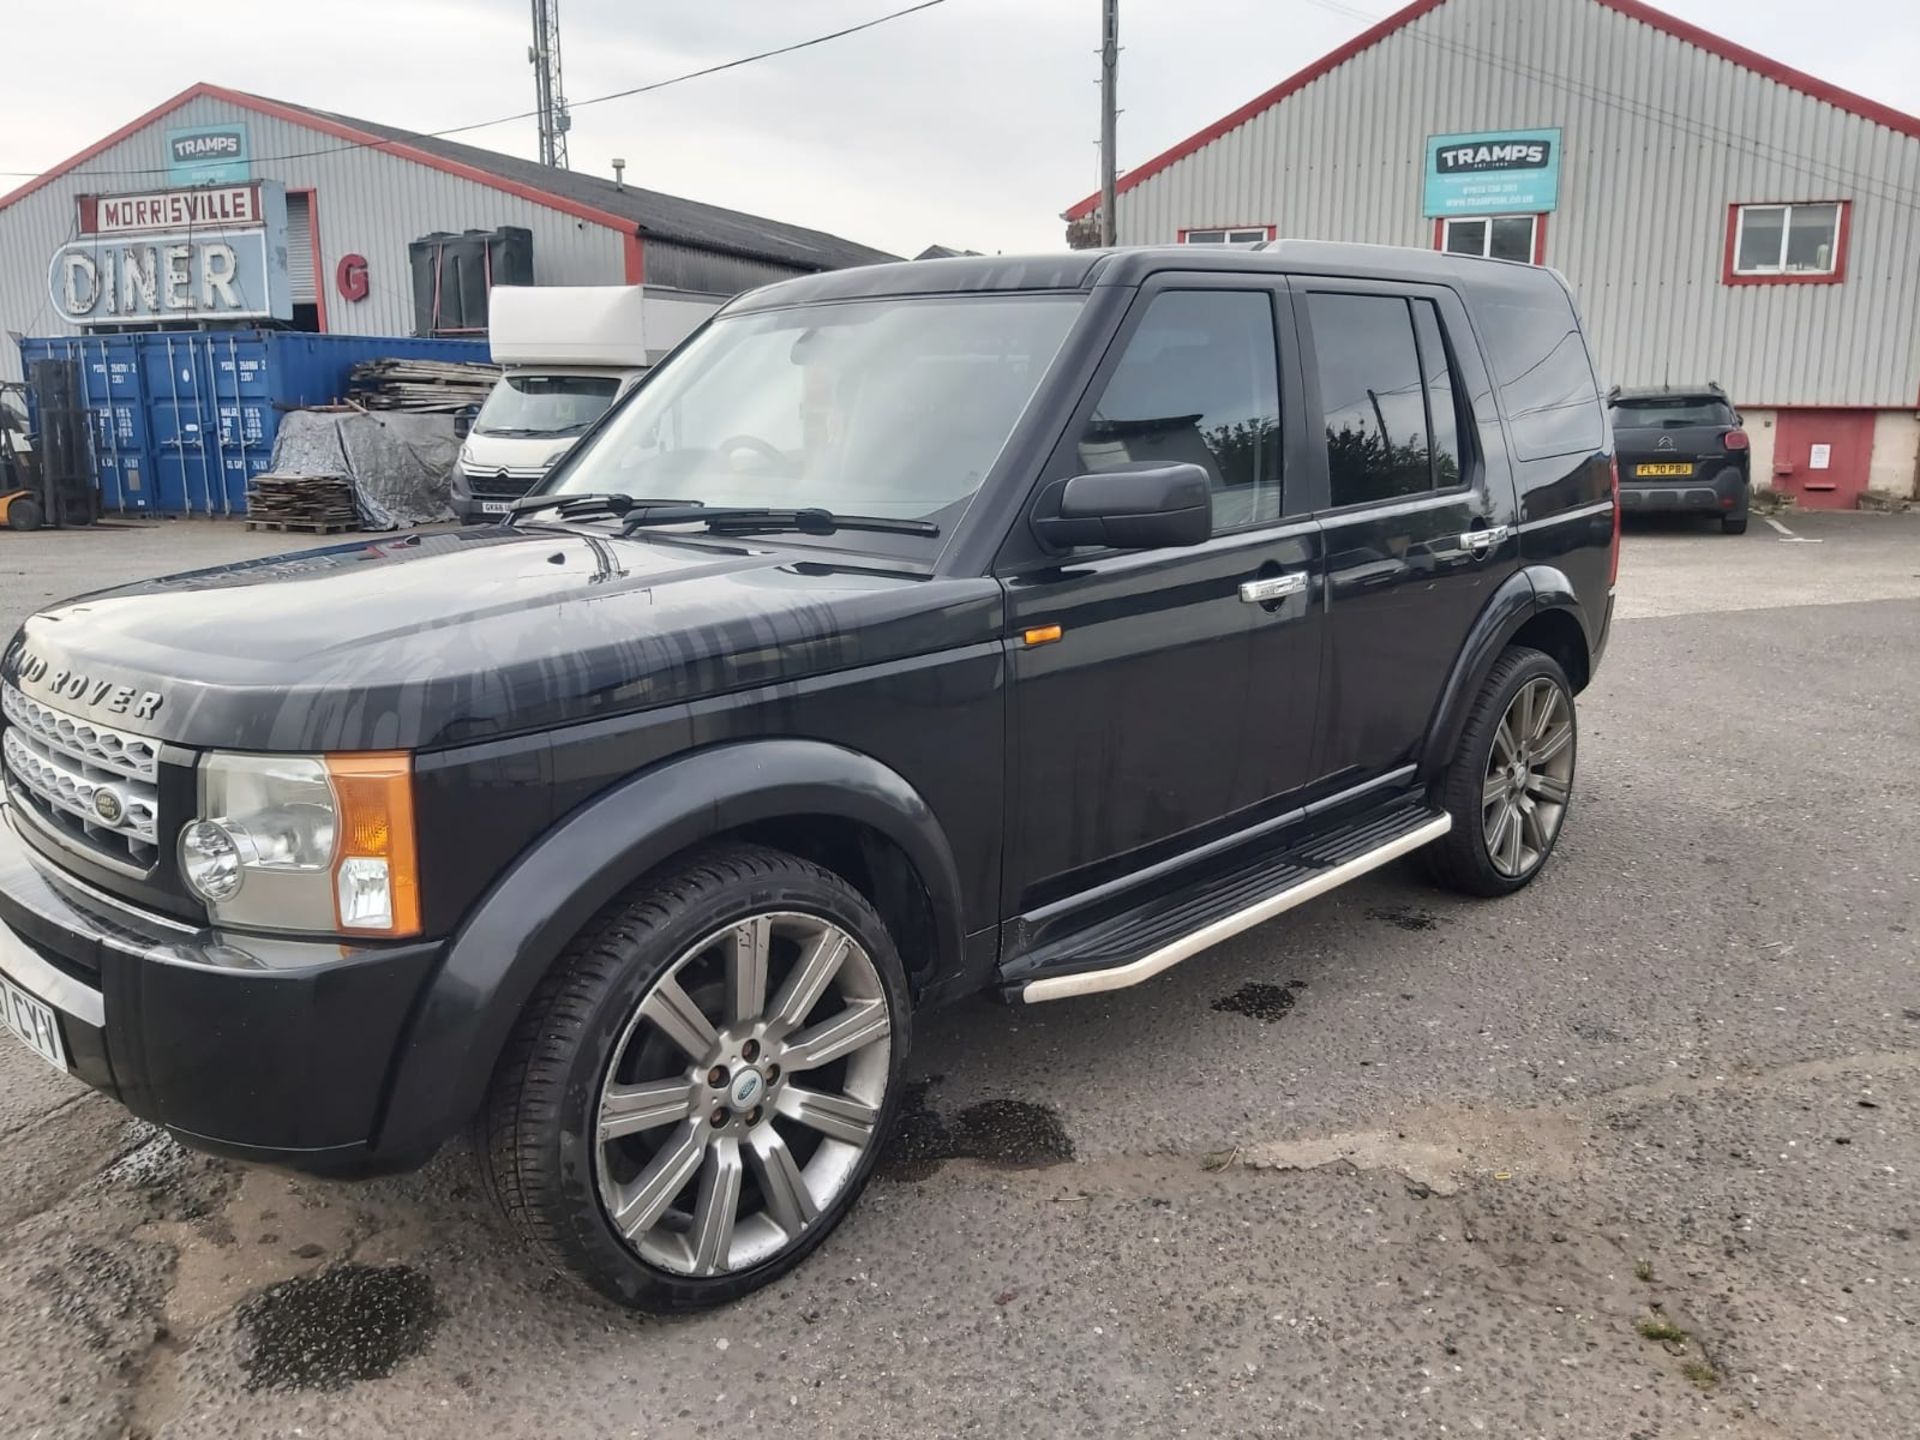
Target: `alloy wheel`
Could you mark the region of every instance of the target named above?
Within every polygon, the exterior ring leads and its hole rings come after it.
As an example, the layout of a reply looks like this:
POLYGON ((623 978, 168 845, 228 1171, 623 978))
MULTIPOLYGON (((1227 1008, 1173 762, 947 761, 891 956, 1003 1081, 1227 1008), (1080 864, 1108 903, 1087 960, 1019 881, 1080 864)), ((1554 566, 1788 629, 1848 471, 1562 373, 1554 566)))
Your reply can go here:
POLYGON ((1524 876, 1540 863, 1552 845, 1570 801, 1574 762, 1574 726, 1571 702, 1564 690, 1550 678, 1537 677, 1525 683, 1513 698, 1494 733, 1482 796, 1483 832, 1488 856, 1496 871, 1510 879, 1524 876))
POLYGON ((599 1198, 613 1227, 645 1262, 675 1274, 702 1277, 731 1274, 764 1263, 799 1241, 852 1182, 877 1136, 890 1076, 892 1016, 874 960, 851 934, 821 917, 795 912, 769 912, 726 926, 691 946, 651 985, 614 1048, 596 1103, 595 1169, 599 1198))

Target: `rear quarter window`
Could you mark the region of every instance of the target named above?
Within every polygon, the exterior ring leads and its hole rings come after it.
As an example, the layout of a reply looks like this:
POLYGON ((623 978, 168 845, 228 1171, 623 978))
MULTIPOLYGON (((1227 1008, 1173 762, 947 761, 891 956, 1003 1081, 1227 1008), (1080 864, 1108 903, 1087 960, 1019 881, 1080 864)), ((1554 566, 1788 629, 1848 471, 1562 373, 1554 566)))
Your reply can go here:
POLYGON ((1546 271, 1517 267, 1487 267, 1497 273, 1477 279, 1469 301, 1484 341, 1519 459, 1535 460, 1594 451, 1603 447, 1605 428, 1602 404, 1590 358, 1569 295, 1557 279, 1546 271))

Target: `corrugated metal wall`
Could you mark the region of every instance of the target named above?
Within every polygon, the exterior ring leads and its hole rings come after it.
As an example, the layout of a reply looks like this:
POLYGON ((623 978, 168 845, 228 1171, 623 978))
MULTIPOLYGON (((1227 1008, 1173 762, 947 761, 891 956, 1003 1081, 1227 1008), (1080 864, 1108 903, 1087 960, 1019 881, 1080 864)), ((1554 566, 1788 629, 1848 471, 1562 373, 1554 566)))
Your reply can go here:
MULTIPOLYGON (((429 231, 518 225, 531 229, 537 284, 618 284, 624 280, 623 242, 620 233, 482 185, 373 150, 352 148, 345 140, 202 96, 0 212, 0 332, 14 330, 30 336, 79 333, 57 318, 47 290, 47 271, 53 252, 76 233, 75 195, 165 187, 165 131, 172 127, 244 122, 248 129, 254 176, 313 190, 323 252, 317 282, 326 295, 329 330, 345 333, 407 335, 413 325, 406 244, 429 231), (348 303, 333 285, 333 267, 349 251, 367 257, 371 290, 365 301, 348 303), (105 174, 125 170, 147 170, 147 174, 105 174)), ((0 377, 20 378, 17 347, 0 342, 0 377)), ((102 115, 102 131, 119 117, 102 115)))
POLYGON ((1605 381, 1614 384, 1719 378, 1742 404, 1915 406, 1920 400, 1920 142, 1835 108, 1588 0, 1450 0, 1381 43, 1121 196, 1117 213, 1122 244, 1169 243, 1183 227, 1272 222, 1283 236, 1431 246, 1433 222, 1422 215, 1424 144, 1430 134, 1556 126, 1565 129, 1560 206, 1549 222, 1545 255, 1576 287, 1605 381), (1840 199, 1854 202, 1845 284, 1728 286, 1722 283, 1728 209, 1731 203, 1840 199))

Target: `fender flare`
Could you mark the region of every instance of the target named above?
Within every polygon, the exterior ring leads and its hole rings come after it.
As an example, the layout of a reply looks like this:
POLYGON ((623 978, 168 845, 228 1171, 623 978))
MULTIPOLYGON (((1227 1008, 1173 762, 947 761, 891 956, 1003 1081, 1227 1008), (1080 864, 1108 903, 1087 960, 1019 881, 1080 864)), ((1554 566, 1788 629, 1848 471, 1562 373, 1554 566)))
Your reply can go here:
POLYGON ((1594 647, 1594 631, 1569 577, 1550 565, 1530 565, 1509 576, 1487 601, 1462 647, 1436 705, 1420 757, 1419 776, 1424 783, 1435 779, 1453 752, 1470 707, 1502 651, 1529 620, 1548 611, 1565 611, 1577 622, 1591 652, 1594 647))
POLYGON ((961 964, 961 886, 949 843, 929 805, 903 777, 870 756, 819 741, 780 739, 720 745, 662 763, 613 786, 557 822, 526 850, 473 908, 448 943, 444 959, 419 999, 398 1057, 376 1148, 383 1153, 423 1154, 438 1146, 471 1115, 483 1096, 506 1040, 531 994, 570 941, 607 905, 647 872, 708 838, 758 821, 823 815, 867 825, 896 843, 917 869, 932 906, 940 974, 953 973, 961 964))

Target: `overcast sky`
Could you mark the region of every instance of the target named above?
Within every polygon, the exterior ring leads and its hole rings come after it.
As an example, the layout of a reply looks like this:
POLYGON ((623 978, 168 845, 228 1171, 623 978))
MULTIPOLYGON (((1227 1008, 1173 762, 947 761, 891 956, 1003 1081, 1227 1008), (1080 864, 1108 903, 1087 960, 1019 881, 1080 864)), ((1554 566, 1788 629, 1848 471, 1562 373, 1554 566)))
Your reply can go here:
MULTIPOLYGON (((650 95, 577 109, 570 144, 573 169, 607 173, 610 157, 625 157, 629 182, 831 231, 906 255, 934 242, 985 250, 1059 249, 1060 211, 1096 186, 1098 0, 947 0, 935 8, 846 39, 650 95)), ((246 0, 225 6, 158 6, 151 0, 87 0, 83 26, 64 5, 9 3, 5 66, 0 69, 0 171, 39 172, 199 79, 423 131, 464 124, 531 108, 527 0, 246 0)), ((1357 33, 1396 0, 1122 0, 1121 165, 1144 161, 1357 33)), ((575 102, 869 19, 911 0, 562 0, 566 92, 575 102)), ((1920 2, 1899 0, 1666 0, 1670 12, 1882 102, 1920 114, 1920 2)), ((459 138, 531 157, 537 150, 533 122, 523 119, 459 138)))

